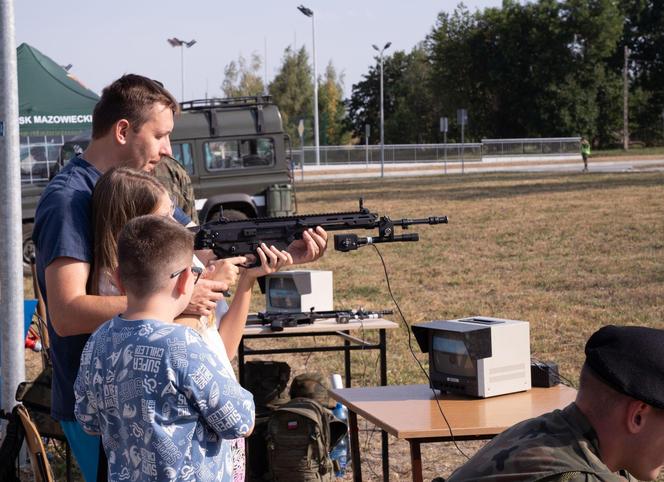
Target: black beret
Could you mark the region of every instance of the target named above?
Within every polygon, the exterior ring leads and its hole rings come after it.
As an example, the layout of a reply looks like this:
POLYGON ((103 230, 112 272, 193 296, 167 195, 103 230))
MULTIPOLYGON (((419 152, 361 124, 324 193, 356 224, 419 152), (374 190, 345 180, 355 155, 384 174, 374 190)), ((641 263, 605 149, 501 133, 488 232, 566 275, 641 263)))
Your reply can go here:
POLYGON ((598 330, 590 338, 585 346, 586 362, 594 372, 610 386, 616 390, 631 397, 656 407, 664 409, 664 330, 645 327, 631 326, 617 326, 609 325, 598 330))

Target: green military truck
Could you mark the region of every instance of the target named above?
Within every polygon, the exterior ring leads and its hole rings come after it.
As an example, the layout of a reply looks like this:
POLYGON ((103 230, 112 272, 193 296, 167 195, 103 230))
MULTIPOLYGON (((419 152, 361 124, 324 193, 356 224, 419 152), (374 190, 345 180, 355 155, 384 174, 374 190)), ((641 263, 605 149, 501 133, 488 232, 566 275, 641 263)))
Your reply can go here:
MULTIPOLYGON (((280 112, 269 96, 257 96, 225 99, 210 99, 190 101, 181 104, 181 114, 176 116, 171 141, 173 156, 184 166, 192 180, 200 222, 206 222, 219 217, 222 212, 224 217, 234 219, 255 217, 292 215, 295 210, 295 198, 291 175, 291 150, 289 138, 284 131, 280 112)), ((30 183, 24 180, 22 188, 23 200, 23 243, 24 261, 28 261, 34 248, 30 239, 37 201, 46 184, 46 180, 30 183)), ((62 147, 60 158, 61 162, 66 162, 74 155, 85 149, 90 139, 89 134, 65 143, 62 147)))
POLYGON ((171 140, 173 155, 185 168, 191 177, 197 201, 200 222, 208 221, 218 216, 223 209, 223 216, 232 219, 252 217, 291 215, 294 210, 294 198, 292 189, 290 143, 284 132, 280 111, 268 96, 224 99, 207 99, 181 103, 182 113, 176 117, 171 140))

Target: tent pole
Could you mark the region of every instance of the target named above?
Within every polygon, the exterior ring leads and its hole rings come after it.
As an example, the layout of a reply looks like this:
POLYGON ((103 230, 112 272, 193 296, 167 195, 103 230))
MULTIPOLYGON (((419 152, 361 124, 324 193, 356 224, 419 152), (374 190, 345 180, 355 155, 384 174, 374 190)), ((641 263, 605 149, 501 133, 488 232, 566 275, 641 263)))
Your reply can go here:
POLYGON ((23 317, 22 241, 22 227, 19 146, 17 60, 14 33, 14 15, 13 0, 0 0, 0 246, 2 250, 0 256, 0 408, 6 411, 11 410, 16 403, 14 398, 18 384, 25 380, 24 336, 23 317))

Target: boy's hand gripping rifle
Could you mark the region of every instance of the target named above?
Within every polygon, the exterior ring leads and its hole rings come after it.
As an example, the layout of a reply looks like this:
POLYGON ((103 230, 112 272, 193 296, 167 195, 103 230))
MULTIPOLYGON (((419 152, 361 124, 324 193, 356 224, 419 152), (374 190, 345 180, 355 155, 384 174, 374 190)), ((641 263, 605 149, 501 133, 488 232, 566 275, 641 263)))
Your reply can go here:
MULTIPOLYGON (((267 218, 257 218, 241 220, 230 220, 223 218, 192 229, 196 232, 195 241, 195 249, 212 249, 218 258, 224 258, 254 254, 262 242, 269 246, 273 245, 281 250, 285 250, 294 240, 301 239, 304 231, 319 226, 328 231, 367 229, 378 229, 378 236, 361 237, 355 234, 337 234, 334 238, 334 249, 343 252, 355 250, 364 245, 405 241, 419 241, 418 233, 396 235, 394 229, 399 225, 403 230, 414 224, 440 224, 448 222, 447 216, 418 219, 408 219, 392 220, 387 216, 380 217, 362 206, 364 201, 360 198, 359 211, 267 218)), ((260 263, 257 256, 254 266, 260 263)))

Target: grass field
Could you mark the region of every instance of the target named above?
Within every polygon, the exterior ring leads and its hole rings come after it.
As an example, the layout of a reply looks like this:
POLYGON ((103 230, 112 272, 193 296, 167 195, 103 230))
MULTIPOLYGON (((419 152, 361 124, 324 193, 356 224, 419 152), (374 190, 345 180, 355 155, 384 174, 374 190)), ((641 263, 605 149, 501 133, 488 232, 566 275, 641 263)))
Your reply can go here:
POLYGON ((609 149, 593 150, 591 154, 595 157, 622 157, 645 156, 659 156, 664 155, 664 147, 660 146, 656 147, 645 147, 641 148, 637 147, 633 147, 626 151, 623 149, 609 149))
MULTIPOLYGON (((604 324, 636 324, 664 328, 664 173, 659 173, 574 175, 506 174, 377 180, 331 184, 308 184, 298 192, 298 211, 307 213, 357 209, 357 200, 362 195, 369 210, 396 218, 449 215, 449 225, 418 227, 421 242, 380 246, 389 273, 392 290, 409 323, 460 317, 477 314, 530 321, 531 325, 531 349, 536 358, 558 362, 563 375, 575 382, 583 359, 583 347, 590 334, 604 324)), ((315 267, 335 272, 335 307, 392 308, 380 260, 371 247, 351 253, 329 252, 315 267)), ((389 333, 388 378, 391 385, 426 381, 408 348, 406 329, 389 333)), ((423 445, 425 478, 448 475, 463 459, 447 444, 423 445)), ((377 384, 376 354, 355 354, 354 384, 377 384)), ((342 372, 341 357, 315 356, 288 359, 295 368, 342 372)), ((359 439, 369 446, 363 447, 365 476, 372 478, 371 468, 380 474, 379 437, 368 432, 359 439)), ((391 471, 395 480, 410 480, 406 444, 392 439, 391 471)), ((479 443, 464 443, 465 451, 473 451, 479 443)), ((258 296, 254 309, 262 309, 262 301, 258 296)), ((426 357, 416 354, 424 364, 426 357)))
MULTIPOLYGON (((356 210, 359 196, 364 197, 367 209, 395 218, 449 215, 449 225, 419 227, 420 242, 379 246, 389 273, 391 287, 408 323, 480 315, 526 320, 531 323, 531 347, 534 357, 558 363, 564 376, 576 382, 583 359, 583 347, 588 335, 605 324, 635 324, 664 328, 664 173, 622 173, 618 174, 500 174, 376 180, 305 185, 298 190, 298 211, 304 213, 356 210)), ((387 289, 382 265, 373 248, 367 247, 352 253, 329 252, 314 268, 334 270, 335 307, 394 308, 387 289)), ((409 351, 406 327, 388 334, 388 378, 390 384, 425 383, 425 379, 409 351)), ((424 479, 448 475, 463 459, 447 444, 423 445, 424 479)), ((343 373, 341 356, 316 354, 285 357, 295 372, 306 370, 343 373)), ((370 481, 380 471, 379 436, 368 427, 361 437, 365 477, 370 481)), ((374 385, 378 381, 376 353, 354 353, 354 385, 374 385)), ((407 444, 391 438, 391 470, 393 480, 410 480, 407 444)), ((256 291, 252 306, 255 311, 264 309, 263 299, 256 291)), ((463 443, 464 451, 471 452, 482 443, 463 443)), ((286 343, 299 344, 297 337, 286 343)), ((425 356, 416 354, 423 363, 425 356)))

